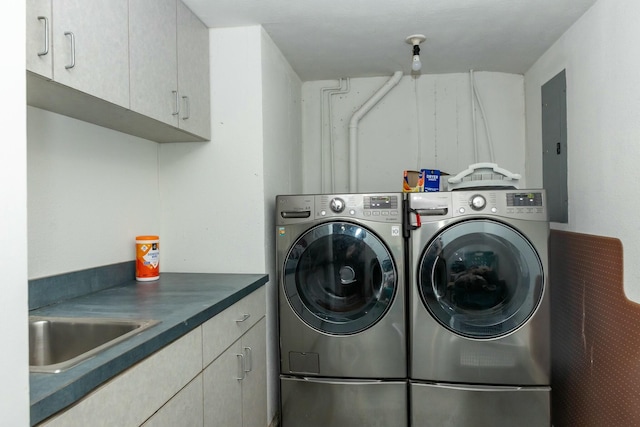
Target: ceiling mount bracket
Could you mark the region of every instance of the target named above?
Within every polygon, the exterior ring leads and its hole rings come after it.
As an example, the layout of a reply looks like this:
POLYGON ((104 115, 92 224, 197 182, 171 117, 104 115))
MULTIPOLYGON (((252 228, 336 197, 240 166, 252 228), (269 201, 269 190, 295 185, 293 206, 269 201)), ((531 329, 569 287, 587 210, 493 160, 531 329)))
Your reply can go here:
POLYGON ((426 40, 425 36, 421 34, 416 34, 408 36, 405 40, 407 44, 418 45, 426 40))

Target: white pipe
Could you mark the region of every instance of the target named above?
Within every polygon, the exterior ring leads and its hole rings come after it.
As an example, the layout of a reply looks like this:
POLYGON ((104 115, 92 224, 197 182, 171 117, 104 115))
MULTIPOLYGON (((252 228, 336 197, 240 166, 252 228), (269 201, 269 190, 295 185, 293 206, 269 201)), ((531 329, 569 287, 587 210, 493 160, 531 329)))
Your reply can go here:
POLYGON ((340 79, 338 87, 321 87, 321 123, 320 146, 320 167, 321 189, 321 193, 326 193, 325 178, 325 167, 324 163, 325 155, 324 131, 325 125, 325 91, 331 91, 340 90, 342 85, 342 79, 340 79))
POLYGON ((394 87, 399 83, 403 75, 402 71, 396 71, 389 80, 352 115, 349 126, 349 192, 353 193, 357 191, 357 174, 358 126, 359 122, 368 112, 372 108, 394 87))
MULTIPOLYGON (((346 89, 335 90, 331 91, 328 96, 329 100, 328 110, 329 118, 329 144, 330 166, 330 170, 331 174, 330 179, 330 187, 331 193, 335 193, 335 150, 333 137, 332 118, 332 99, 334 95, 341 94, 350 93, 350 78, 346 77, 346 89)), ((343 78, 339 80, 342 82, 343 78)))
MULTIPOLYGON (((421 120, 421 115, 419 93, 418 86, 418 78, 412 76, 414 83, 414 91, 416 106, 416 114, 417 118, 416 122, 417 130, 417 139, 416 162, 416 170, 420 170, 422 162, 422 151, 421 120)), ((436 166, 437 164, 437 151, 435 150, 436 166)))
POLYGON ((474 159, 474 164, 479 162, 478 156, 477 133, 476 117, 475 108, 475 95, 474 84, 473 69, 470 69, 470 93, 471 103, 472 123, 473 137, 474 159))
MULTIPOLYGON (((475 79, 473 76, 473 70, 471 70, 471 75, 473 95, 475 95, 475 99, 476 99, 482 115, 485 129, 485 133, 487 138, 487 145, 489 153, 489 160, 492 164, 494 161, 493 144, 489 126, 486 115, 479 93, 475 84, 475 79)), ((476 147, 476 162, 478 162, 478 158, 477 149, 476 147)), ((475 123, 474 125, 474 133, 475 131, 475 123)))

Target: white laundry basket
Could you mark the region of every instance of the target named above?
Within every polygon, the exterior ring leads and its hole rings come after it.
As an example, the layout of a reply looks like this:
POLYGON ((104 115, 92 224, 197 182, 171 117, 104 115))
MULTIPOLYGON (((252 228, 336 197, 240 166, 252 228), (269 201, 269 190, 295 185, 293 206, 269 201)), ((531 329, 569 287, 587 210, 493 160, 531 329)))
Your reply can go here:
POLYGON ((505 169, 499 167, 494 163, 477 163, 471 165, 465 170, 452 177, 448 178, 448 191, 452 191, 464 189, 479 188, 509 188, 518 189, 521 175, 513 173, 505 169))

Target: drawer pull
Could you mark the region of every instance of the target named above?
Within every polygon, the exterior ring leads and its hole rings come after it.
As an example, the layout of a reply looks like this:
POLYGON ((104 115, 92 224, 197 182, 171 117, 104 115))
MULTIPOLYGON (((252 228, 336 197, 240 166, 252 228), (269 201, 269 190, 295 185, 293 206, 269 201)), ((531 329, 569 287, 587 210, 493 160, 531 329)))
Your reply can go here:
POLYGON ((172 113, 173 116, 178 116, 180 111, 179 96, 178 91, 174 90, 172 92, 175 98, 174 101, 175 108, 173 112, 172 113))
POLYGON ((36 18, 44 23, 44 48, 43 50, 38 52, 38 56, 43 56, 48 54, 49 52, 49 25, 47 17, 41 16, 39 16, 36 18))
POLYGON ((235 321, 238 323, 242 323, 249 319, 250 318, 250 314, 243 314, 242 318, 238 320, 235 321))
POLYGON ((244 380, 246 371, 245 372, 244 365, 244 354, 236 354, 238 362, 238 376, 236 379, 240 381, 244 380))
POLYGON ((245 356, 246 354, 246 359, 243 359, 248 363, 245 363, 249 367, 245 366, 243 371, 247 373, 252 371, 252 351, 251 347, 243 347, 245 356))
POLYGON ((75 36, 73 32, 64 32, 64 35, 69 37, 70 43, 70 64, 66 65, 65 64, 65 69, 71 69, 75 67, 76 58, 75 57, 76 52, 75 45, 75 36))
POLYGON ((188 120, 190 117, 190 104, 189 97, 187 96, 182 96, 182 99, 184 103, 184 110, 187 112, 183 115, 182 120, 188 120))

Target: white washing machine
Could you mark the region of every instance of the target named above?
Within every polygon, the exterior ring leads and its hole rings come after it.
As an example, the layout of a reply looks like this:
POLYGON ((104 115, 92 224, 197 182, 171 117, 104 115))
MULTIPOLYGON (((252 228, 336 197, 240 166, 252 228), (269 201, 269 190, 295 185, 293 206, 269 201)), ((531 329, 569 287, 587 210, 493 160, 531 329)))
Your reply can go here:
POLYGON ((550 312, 547 251, 549 231, 545 190, 530 190, 488 190, 409 194, 407 202, 410 233, 409 253, 410 287, 410 417, 412 426, 466 427, 501 426, 550 426, 550 312))
POLYGON ((283 427, 407 426, 408 421, 407 399, 408 391, 407 379, 406 324, 404 268, 404 243, 402 230, 403 196, 400 192, 375 194, 307 195, 277 196, 276 201, 276 234, 279 305, 281 412, 283 427))

